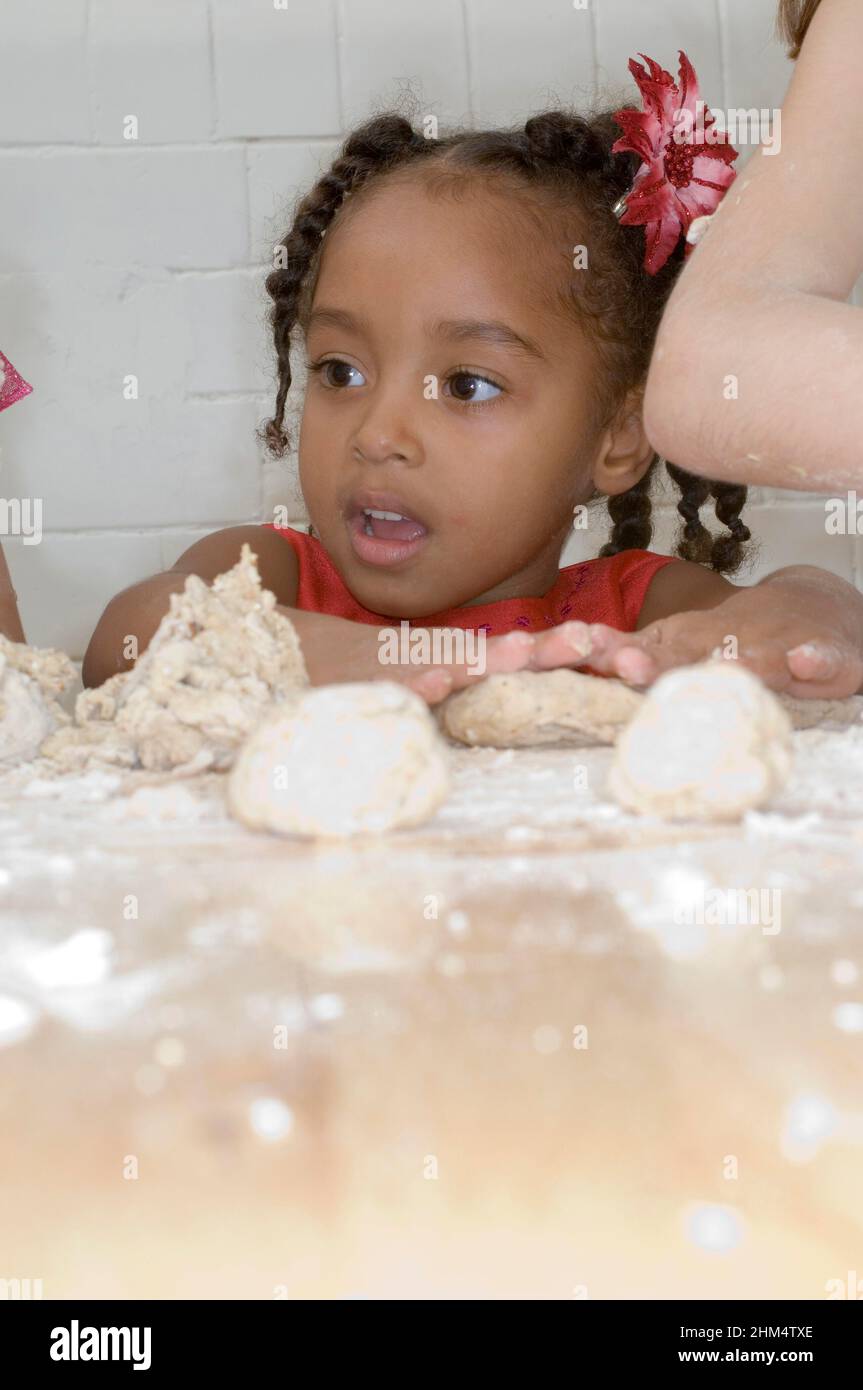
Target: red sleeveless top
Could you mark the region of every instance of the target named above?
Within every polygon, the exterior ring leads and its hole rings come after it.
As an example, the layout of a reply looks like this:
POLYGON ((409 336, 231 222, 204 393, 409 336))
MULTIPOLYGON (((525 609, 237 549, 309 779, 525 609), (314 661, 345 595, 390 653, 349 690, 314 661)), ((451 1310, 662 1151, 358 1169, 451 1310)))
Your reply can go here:
MULTIPOLYGON (((641 550, 625 550, 612 557, 583 562, 562 568, 553 586, 543 595, 506 599, 429 614, 413 621, 425 626, 485 630, 489 636, 501 635, 517 628, 536 633, 570 620, 604 624, 622 631, 634 631, 649 586, 658 571, 675 559, 641 550)), ((317 612, 377 626, 393 624, 393 617, 374 613, 360 605, 345 584, 320 541, 306 533, 265 523, 293 546, 298 562, 299 582, 296 606, 299 610, 317 612)))

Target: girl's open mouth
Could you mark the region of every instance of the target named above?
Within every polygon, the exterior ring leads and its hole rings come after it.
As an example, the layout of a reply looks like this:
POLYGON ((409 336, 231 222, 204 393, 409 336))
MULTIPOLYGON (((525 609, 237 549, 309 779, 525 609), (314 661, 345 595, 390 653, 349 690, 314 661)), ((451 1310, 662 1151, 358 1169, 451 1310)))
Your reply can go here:
POLYGON ((353 509, 347 519, 348 529, 353 549, 358 558, 368 563, 378 565, 396 565, 418 552, 428 535, 427 528, 417 520, 394 511, 366 506, 353 509))

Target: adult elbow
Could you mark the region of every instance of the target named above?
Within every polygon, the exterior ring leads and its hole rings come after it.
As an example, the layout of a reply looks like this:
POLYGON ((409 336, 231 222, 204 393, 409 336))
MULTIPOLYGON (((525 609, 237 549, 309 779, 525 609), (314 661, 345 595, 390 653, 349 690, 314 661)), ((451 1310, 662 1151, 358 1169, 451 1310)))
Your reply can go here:
POLYGON ((687 402, 685 386, 688 380, 691 363, 687 366, 685 327, 676 322, 660 329, 647 377, 643 407, 645 429, 650 443, 660 456, 675 462, 684 460, 690 448, 688 422, 686 416, 687 402))

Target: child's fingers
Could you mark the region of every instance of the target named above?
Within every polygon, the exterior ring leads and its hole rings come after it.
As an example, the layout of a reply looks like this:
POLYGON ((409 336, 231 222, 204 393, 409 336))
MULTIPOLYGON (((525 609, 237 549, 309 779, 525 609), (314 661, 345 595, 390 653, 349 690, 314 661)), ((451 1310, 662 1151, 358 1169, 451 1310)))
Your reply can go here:
POLYGON ((787 667, 793 679, 788 688, 788 693, 805 698, 842 698, 859 693, 863 684, 863 662, 858 654, 850 648, 813 641, 794 648, 786 653, 787 667))
POLYGON ((603 639, 604 646, 599 657, 591 656, 591 663, 606 674, 614 676, 632 685, 645 686, 653 683, 661 674, 676 667, 698 663, 708 658, 713 650, 705 633, 693 633, 682 627, 677 628, 661 620, 636 633, 619 633, 612 630, 603 639))
MULTIPOLYGON (((637 646, 627 646, 619 649, 611 656, 609 673, 634 686, 646 686, 652 683, 661 672, 655 658, 637 646)), ((663 669, 669 669, 675 665, 689 664, 685 661, 669 658, 663 669)))
POLYGON ((475 664, 455 663, 420 668, 416 673, 408 671, 403 674, 403 681, 430 704, 437 704, 451 693, 472 684, 490 674, 510 673, 525 668, 530 662, 534 646, 533 634, 515 631, 499 637, 489 639, 475 664))
POLYGON ((637 643, 637 635, 612 628, 602 624, 591 624, 588 630, 590 645, 590 668, 603 675, 617 675, 615 661, 618 653, 626 648, 630 648, 637 643))
POLYGON ((404 682, 408 687, 425 700, 430 705, 438 704, 450 694, 454 688, 453 676, 447 668, 441 667, 429 667, 407 677, 404 682))
POLYGON ((488 639, 485 646, 483 669, 469 674, 465 683, 482 675, 513 672, 529 666, 533 656, 536 639, 534 634, 516 630, 501 636, 488 639))
POLYGON ((848 654, 842 653, 835 647, 816 641, 812 641, 799 645, 787 652, 787 661, 789 670, 796 680, 825 682, 837 677, 848 654))
POLYGON ((537 634, 529 662, 529 669, 537 671, 563 667, 570 667, 582 665, 591 652, 591 645, 588 626, 584 622, 571 621, 537 634))

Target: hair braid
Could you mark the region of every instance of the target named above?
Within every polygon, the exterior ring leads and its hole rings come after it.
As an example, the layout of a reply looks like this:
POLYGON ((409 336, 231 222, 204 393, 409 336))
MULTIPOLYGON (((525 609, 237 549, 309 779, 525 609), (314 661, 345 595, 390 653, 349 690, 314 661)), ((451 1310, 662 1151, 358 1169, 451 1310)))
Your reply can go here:
POLYGON ((683 532, 677 547, 677 553, 683 559, 697 563, 706 564, 710 563, 714 538, 700 519, 701 508, 711 495, 711 485, 710 481, 692 474, 668 462, 665 467, 682 494, 676 507, 684 522, 683 532))
POLYGON ((739 517, 747 498, 748 490, 745 486, 727 483, 714 483, 711 488, 715 503, 715 512, 718 520, 728 527, 730 535, 715 538, 711 560, 714 569, 728 573, 734 572, 739 566, 744 557, 744 547, 751 537, 751 531, 739 517))
POLYGON ((291 335, 299 316, 301 300, 310 278, 309 273, 319 253, 321 240, 348 196, 361 186, 371 174, 391 168, 409 153, 417 154, 428 145, 404 117, 390 113, 373 118, 355 130, 346 140, 338 157, 297 205, 291 228, 278 246, 286 252, 286 265, 273 270, 266 278, 265 287, 274 302, 269 315, 277 355, 278 383, 274 414, 259 434, 274 456, 282 457, 290 444, 284 426, 285 407, 292 380, 290 360, 291 335))
POLYGON ((747 497, 747 487, 739 485, 714 482, 694 475, 670 463, 666 463, 666 469, 682 494, 677 508, 684 521, 683 534, 677 546, 677 553, 682 559, 711 566, 717 572, 731 573, 738 569, 745 556, 745 544, 752 535, 739 516, 747 497), (711 495, 715 502, 715 513, 718 520, 728 527, 730 535, 714 537, 701 521, 700 510, 711 495))
POLYGON ((607 503, 607 509, 613 523, 612 536, 599 552, 600 557, 609 557, 627 549, 648 549, 653 533, 652 506, 650 492, 655 461, 640 481, 624 493, 611 497, 607 503))

